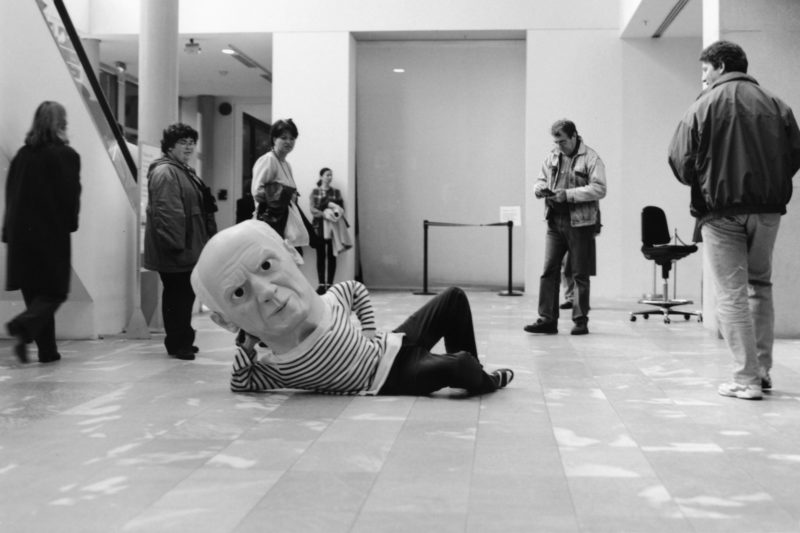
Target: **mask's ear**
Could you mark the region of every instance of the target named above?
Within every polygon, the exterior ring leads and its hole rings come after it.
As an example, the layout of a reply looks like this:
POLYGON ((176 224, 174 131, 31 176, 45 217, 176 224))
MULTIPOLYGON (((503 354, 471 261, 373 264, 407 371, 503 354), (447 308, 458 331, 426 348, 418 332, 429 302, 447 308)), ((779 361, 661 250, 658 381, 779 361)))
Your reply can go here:
POLYGON ((210 316, 211 320, 216 324, 221 327, 233 333, 238 333, 240 328, 231 322, 227 321, 223 316, 216 312, 212 312, 210 316))

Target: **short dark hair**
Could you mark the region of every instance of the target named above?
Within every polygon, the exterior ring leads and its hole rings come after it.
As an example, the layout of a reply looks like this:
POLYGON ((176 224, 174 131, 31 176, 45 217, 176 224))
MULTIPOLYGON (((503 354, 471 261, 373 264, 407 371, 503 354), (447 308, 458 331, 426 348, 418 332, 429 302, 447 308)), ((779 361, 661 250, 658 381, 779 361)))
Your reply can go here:
POLYGON ((53 101, 44 101, 37 108, 35 112, 31 127, 27 133, 25 139, 25 144, 33 147, 37 147, 49 144, 67 143, 66 130, 66 110, 60 103, 53 101))
POLYGON ((724 64, 726 72, 738 72, 747 73, 748 67, 748 62, 747 57, 743 49, 738 45, 729 41, 717 41, 705 48, 698 59, 702 62, 709 63, 713 68, 718 69, 724 64))
POLYGON ((190 126, 183 123, 175 123, 163 130, 163 134, 161 142, 161 151, 165 154, 174 147, 177 142, 188 137, 197 143, 198 137, 198 132, 190 126))
POLYGON ((558 132, 562 132, 567 135, 567 137, 571 138, 577 135, 577 130, 575 124, 571 120, 567 119, 558 119, 551 127, 551 135, 556 136, 558 132))
POLYGON ((274 145, 274 139, 282 137, 286 132, 296 139, 299 135, 298 129, 291 118, 287 119, 281 119, 274 122, 271 127, 270 134, 270 138, 273 145, 274 145))

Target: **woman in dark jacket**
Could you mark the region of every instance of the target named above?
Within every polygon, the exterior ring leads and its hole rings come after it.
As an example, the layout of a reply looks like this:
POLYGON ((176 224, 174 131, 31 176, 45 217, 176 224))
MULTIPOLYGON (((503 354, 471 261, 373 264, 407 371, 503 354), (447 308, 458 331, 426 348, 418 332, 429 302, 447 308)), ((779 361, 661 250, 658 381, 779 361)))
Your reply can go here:
POLYGON ((184 360, 193 360, 198 349, 194 344, 195 332, 190 324, 195 296, 190 283, 190 275, 204 245, 216 231, 214 216, 217 207, 211 191, 188 164, 195 148, 198 137, 198 132, 186 124, 176 123, 164 130, 161 145, 163 156, 152 163, 148 171, 148 204, 146 212, 144 251, 144 268, 159 272, 163 287, 162 298, 162 315, 166 335, 164 341, 168 354, 184 360))
POLYGON ((35 341, 38 348, 38 360, 44 363, 56 361, 61 357, 57 349, 55 334, 55 312, 68 297, 71 271, 71 233, 78 229, 80 202, 80 155, 68 145, 66 111, 60 103, 45 100, 36 110, 31 128, 25 137, 25 144, 17 153, 11 162, 6 184, 6 206, 1 240, 7 244, 7 267, 6 290, 21 290, 26 309, 6 324, 7 331, 15 340, 14 351, 21 362, 28 362, 27 344, 35 341))

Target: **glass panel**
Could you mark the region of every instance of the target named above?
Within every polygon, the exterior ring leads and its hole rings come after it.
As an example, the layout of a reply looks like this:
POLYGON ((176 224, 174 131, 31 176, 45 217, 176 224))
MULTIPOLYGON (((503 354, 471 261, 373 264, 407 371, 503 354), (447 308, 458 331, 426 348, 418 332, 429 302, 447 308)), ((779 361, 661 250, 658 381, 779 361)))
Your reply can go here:
POLYGON ((104 71, 100 71, 99 76, 99 83, 102 91, 105 96, 112 114, 117 118, 117 108, 118 94, 117 75, 104 71))
POLYGON ((131 128, 138 131, 138 85, 135 83, 130 81, 126 81, 125 86, 125 125, 129 132, 131 128))

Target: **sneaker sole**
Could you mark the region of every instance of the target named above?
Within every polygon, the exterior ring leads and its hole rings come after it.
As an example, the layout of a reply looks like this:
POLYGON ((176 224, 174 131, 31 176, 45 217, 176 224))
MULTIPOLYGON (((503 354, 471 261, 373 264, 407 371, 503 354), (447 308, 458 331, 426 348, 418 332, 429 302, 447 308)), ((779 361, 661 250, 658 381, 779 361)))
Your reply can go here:
POLYGON ((726 392, 718 391, 719 395, 726 397, 748 400, 759 400, 763 399, 763 394, 760 395, 756 394, 748 393, 726 392))

